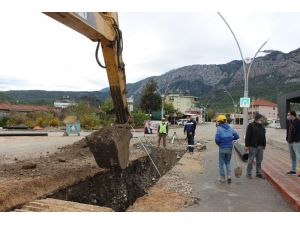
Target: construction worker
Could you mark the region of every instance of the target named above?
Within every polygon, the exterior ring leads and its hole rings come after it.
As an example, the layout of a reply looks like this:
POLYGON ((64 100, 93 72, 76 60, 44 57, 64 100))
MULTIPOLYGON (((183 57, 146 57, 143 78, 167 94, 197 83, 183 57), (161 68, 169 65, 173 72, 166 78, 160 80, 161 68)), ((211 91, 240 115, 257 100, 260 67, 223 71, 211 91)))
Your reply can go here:
POLYGON ((219 115, 217 118, 217 123, 219 124, 217 128, 217 131, 215 137, 215 142, 219 147, 219 166, 220 178, 220 182, 224 183, 225 181, 225 176, 224 165, 226 166, 227 182, 227 183, 231 183, 231 160, 233 144, 233 141, 239 139, 239 135, 237 133, 227 122, 227 118, 223 115, 219 115))
POLYGON ((166 139, 168 132, 168 124, 165 119, 166 118, 162 118, 162 120, 159 125, 158 130, 158 147, 160 147, 161 138, 162 140, 163 138, 163 147, 166 148, 166 139))
POLYGON ((187 150, 191 153, 193 153, 194 149, 194 139, 196 127, 196 123, 191 116, 188 116, 188 120, 184 127, 184 134, 188 135, 187 136, 188 144, 187 150))

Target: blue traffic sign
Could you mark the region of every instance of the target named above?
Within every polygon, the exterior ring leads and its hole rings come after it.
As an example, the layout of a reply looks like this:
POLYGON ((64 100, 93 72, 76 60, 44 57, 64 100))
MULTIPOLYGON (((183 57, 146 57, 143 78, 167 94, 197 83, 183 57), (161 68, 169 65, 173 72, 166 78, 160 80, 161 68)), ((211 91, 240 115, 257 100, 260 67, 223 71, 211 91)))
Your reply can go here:
POLYGON ((240 98, 240 107, 242 108, 246 108, 244 107, 249 108, 250 106, 250 98, 242 97, 244 98, 240 98))

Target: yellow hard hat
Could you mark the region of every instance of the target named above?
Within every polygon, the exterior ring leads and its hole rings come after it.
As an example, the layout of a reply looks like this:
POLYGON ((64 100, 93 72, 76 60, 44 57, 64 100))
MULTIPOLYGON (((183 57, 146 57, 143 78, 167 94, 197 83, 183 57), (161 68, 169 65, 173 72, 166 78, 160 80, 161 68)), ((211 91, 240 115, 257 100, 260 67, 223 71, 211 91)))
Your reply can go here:
POLYGON ((222 115, 219 115, 217 118, 217 122, 224 121, 228 120, 227 119, 226 116, 222 115))

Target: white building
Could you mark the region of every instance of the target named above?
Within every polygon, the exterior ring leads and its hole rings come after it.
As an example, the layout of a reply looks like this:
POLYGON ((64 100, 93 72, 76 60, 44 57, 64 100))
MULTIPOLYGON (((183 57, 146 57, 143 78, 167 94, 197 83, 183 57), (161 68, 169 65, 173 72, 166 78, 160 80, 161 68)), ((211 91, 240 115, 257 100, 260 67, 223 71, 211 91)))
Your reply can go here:
POLYGON ((55 100, 54 105, 55 108, 58 108, 63 109, 73 105, 77 105, 77 103, 74 103, 76 102, 70 100, 69 97, 70 96, 65 96, 61 99, 57 100, 55 100))
POLYGON ((166 96, 165 101, 166 103, 170 103, 173 104, 174 108, 180 112, 183 113, 188 110, 192 108, 195 108, 197 103, 199 102, 199 98, 194 96, 185 96, 182 94, 170 94, 166 96))

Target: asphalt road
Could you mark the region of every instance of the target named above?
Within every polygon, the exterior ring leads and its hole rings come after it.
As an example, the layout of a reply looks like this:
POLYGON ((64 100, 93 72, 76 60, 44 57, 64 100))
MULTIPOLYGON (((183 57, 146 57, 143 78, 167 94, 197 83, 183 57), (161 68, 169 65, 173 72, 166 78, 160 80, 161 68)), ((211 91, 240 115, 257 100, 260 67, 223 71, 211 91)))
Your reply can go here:
MULTIPOLYGON (((196 140, 200 138, 207 141, 207 149, 204 153, 204 169, 203 173, 186 173, 185 175, 192 184, 193 191, 193 195, 199 198, 200 200, 199 204, 186 208, 185 211, 204 212, 273 212, 284 212, 293 211, 289 204, 283 199, 278 191, 276 191, 268 181, 257 178, 250 180, 245 176, 246 167, 247 163, 240 162, 243 168, 243 174, 241 178, 235 178, 233 174, 232 184, 222 183, 218 181, 219 176, 218 157, 218 149, 214 141, 214 137, 216 129, 215 124, 209 124, 211 125, 198 126, 196 140)), ((235 161, 232 157, 233 169, 235 165, 235 161)), ((267 130, 267 134, 271 132, 267 130)))

